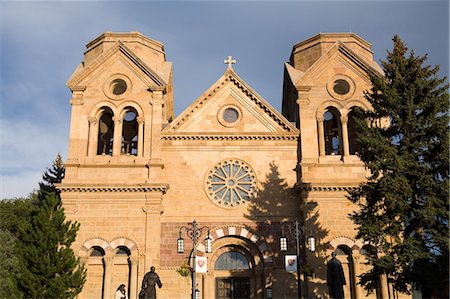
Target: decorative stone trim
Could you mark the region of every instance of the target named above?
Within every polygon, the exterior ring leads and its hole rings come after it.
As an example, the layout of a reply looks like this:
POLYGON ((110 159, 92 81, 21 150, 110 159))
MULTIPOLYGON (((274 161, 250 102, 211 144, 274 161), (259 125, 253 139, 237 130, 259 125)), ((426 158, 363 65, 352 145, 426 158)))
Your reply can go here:
POLYGON ((90 239, 83 243, 82 248, 82 250, 86 251, 86 252, 90 250, 92 247, 96 246, 100 247, 106 252, 109 245, 108 241, 107 241, 104 239, 98 237, 90 239))
POLYGON ((124 192, 122 193, 131 192, 160 192, 165 194, 169 188, 169 185, 165 185, 149 186, 58 186, 58 189, 62 192, 84 192, 88 193, 109 192, 124 192))
POLYGON ((346 192, 352 191, 357 189, 359 187, 341 186, 298 186, 298 189, 300 189, 308 191, 330 192, 339 191, 348 191, 346 192))
MULTIPOLYGON (((273 262, 273 253, 269 245, 265 241, 264 239, 254 232, 247 229, 248 228, 237 226, 230 226, 218 228, 211 230, 211 238, 214 240, 225 237, 234 237, 243 238, 254 244, 258 249, 260 251, 261 255, 266 263, 270 263, 273 262)), ((196 249, 203 253, 204 251, 204 244, 199 244, 196 249)))
POLYGON ((363 246, 363 243, 359 240, 354 239, 346 236, 339 236, 330 241, 329 244, 332 246, 333 250, 337 249, 339 245, 344 245, 349 247, 350 249, 359 251, 363 246))
POLYGON ((135 242, 127 238, 123 237, 119 237, 110 242, 109 245, 112 249, 113 250, 120 246, 124 246, 128 248, 133 256, 133 252, 138 250, 135 242))
POLYGON ((161 140, 166 141, 227 141, 297 141, 299 136, 298 134, 292 135, 199 135, 181 135, 170 134, 166 134, 161 136, 161 140))

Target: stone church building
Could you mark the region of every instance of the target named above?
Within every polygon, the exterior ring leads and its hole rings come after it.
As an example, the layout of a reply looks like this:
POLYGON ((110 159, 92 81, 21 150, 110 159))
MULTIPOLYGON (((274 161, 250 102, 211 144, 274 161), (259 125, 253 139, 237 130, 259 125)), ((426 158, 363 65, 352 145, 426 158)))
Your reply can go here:
POLYGON ((342 264, 347 282, 344 288, 346 298, 387 298, 392 294, 384 276, 382 287, 375 293, 368 295, 358 284, 357 276, 366 271, 363 243, 355 238, 355 227, 347 215, 356 208, 346 197, 349 191, 365 179, 365 170, 357 155, 353 114, 353 108, 371 109, 362 93, 370 87, 369 74, 382 75, 382 71, 374 60, 370 43, 352 33, 331 33, 319 34, 294 45, 284 71, 282 112, 277 111, 234 71, 231 56, 226 61, 225 72, 182 113, 175 117, 171 62, 167 60, 163 44, 136 32, 126 33, 106 32, 87 44, 83 59, 67 83, 72 92, 69 148, 65 178, 59 186, 67 218, 81 224, 73 249, 87 267, 87 279, 79 298, 112 298, 119 285, 124 283, 130 299, 137 299, 144 274, 154 265, 164 286, 156 291, 159 298, 189 298, 191 291, 190 267, 195 253, 197 267, 195 277, 200 299, 260 298, 297 298, 297 272, 293 269, 298 241, 301 269, 301 294, 307 298, 328 298, 326 263, 334 251, 342 264), (192 233, 194 219, 198 225, 199 238, 193 251, 192 233), (178 254, 177 245, 180 237, 184 239, 184 252, 178 254), (291 231, 296 219, 302 228, 297 235, 291 231), (279 245, 287 245, 287 250, 282 251, 279 245))

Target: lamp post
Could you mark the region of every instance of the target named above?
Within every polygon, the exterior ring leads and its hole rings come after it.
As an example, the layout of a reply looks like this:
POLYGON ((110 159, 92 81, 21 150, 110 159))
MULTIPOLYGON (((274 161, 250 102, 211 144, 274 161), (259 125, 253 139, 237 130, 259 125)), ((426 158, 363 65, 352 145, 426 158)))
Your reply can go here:
POLYGON ((196 282, 196 251, 199 238, 204 230, 207 230, 207 236, 205 240, 206 244, 205 248, 206 253, 212 252, 212 240, 210 236, 210 229, 206 226, 199 228, 198 223, 194 220, 193 222, 188 224, 191 227, 181 226, 179 232, 179 237, 177 241, 177 253, 184 253, 184 240, 182 237, 182 231, 185 230, 187 236, 192 240, 193 245, 192 260, 193 258, 192 269, 192 299, 199 298, 196 282))
MULTIPOLYGON (((301 285, 300 272, 301 274, 300 267, 300 248, 301 250, 300 238, 304 235, 305 231, 305 227, 300 225, 299 221, 296 219, 295 223, 290 225, 287 224, 283 224, 282 227, 287 227, 289 232, 296 240, 296 250, 297 272, 297 276, 298 298, 301 299, 301 285)), ((282 237, 280 237, 280 251, 287 251, 288 247, 287 237, 284 234, 284 229, 283 229, 282 237)), ((307 238, 308 248, 311 252, 315 252, 315 240, 313 236, 310 236, 307 238)))

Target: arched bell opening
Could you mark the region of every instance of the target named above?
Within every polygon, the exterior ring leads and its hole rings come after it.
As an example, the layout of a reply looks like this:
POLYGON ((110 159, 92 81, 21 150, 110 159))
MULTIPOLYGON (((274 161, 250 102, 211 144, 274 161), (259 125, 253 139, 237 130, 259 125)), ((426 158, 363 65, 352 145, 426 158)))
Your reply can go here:
POLYGON ((360 150, 359 144, 357 143, 358 133, 357 135, 356 125, 356 121, 362 111, 362 109, 358 107, 352 107, 349 113, 348 114, 348 133, 349 151, 350 155, 357 155, 360 150))
POLYGON ((131 155, 138 156, 138 122, 137 120, 138 116, 137 110, 132 107, 126 107, 125 112, 123 116, 122 126, 122 136, 121 153, 125 155, 131 155))
POLYGON ((103 112, 102 110, 101 116, 99 120, 98 132, 97 151, 97 155, 112 155, 113 147, 114 125, 114 114, 112 110, 108 107, 103 107, 103 112))
POLYGON ((342 134, 341 127, 342 129, 340 117, 341 118, 340 112, 336 108, 332 107, 328 107, 324 113, 323 117, 324 127, 325 155, 342 155, 342 134))

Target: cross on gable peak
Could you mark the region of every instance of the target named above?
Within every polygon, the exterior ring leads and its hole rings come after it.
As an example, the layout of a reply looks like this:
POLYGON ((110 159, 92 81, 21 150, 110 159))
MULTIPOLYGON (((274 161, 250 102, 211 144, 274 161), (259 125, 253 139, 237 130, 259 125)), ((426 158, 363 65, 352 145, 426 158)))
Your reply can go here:
POLYGON ((234 60, 233 61, 232 56, 228 56, 228 57, 225 61, 224 59, 224 64, 228 64, 228 68, 232 68, 232 64, 235 64, 236 62, 236 60, 234 60))

